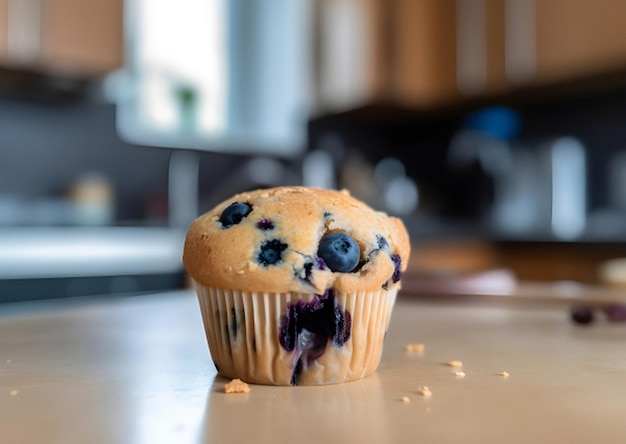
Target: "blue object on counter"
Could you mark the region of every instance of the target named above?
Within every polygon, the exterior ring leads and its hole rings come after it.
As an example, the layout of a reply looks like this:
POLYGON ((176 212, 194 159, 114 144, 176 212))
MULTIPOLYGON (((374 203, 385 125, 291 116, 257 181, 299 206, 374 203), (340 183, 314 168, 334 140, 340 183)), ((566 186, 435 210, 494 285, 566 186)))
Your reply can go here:
POLYGON ((463 127, 469 129, 481 132, 489 135, 495 137, 508 140, 513 138, 519 133, 521 126, 521 119, 519 115, 514 109, 507 107, 489 107, 471 113, 466 117, 463 127))

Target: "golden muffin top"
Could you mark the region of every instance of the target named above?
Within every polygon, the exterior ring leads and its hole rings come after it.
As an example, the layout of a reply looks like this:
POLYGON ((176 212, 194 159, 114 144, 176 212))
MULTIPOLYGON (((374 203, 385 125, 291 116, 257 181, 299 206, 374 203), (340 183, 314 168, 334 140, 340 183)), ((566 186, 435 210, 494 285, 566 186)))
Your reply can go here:
POLYGON ((184 244, 183 263, 190 276, 200 285, 228 290, 259 292, 290 292, 323 294, 328 289, 343 293, 388 289, 399 284, 401 273, 406 270, 410 252, 409 236, 401 220, 371 208, 345 191, 340 191, 297 186, 255 190, 235 195, 196 219, 189 227, 184 244))

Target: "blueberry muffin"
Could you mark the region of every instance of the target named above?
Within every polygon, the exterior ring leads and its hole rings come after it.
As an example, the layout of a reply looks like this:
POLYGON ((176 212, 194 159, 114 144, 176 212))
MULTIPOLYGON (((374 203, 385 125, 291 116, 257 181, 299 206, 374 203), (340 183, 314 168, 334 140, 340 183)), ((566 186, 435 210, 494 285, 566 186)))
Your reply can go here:
POLYGON ((184 245, 183 262, 196 287, 211 355, 220 374, 252 383, 280 385, 314 385, 338 383, 360 379, 373 373, 379 364, 385 335, 400 282, 401 273, 406 269, 410 251, 408 234, 401 220, 376 211, 351 196, 348 192, 302 187, 279 187, 234 195, 194 221, 189 228, 184 245))

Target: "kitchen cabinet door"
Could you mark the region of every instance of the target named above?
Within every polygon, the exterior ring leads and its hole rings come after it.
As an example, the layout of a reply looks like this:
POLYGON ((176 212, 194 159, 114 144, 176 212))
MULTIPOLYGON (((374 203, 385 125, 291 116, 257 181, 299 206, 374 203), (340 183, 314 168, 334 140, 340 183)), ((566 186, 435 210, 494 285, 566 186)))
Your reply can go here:
POLYGON ((552 82, 582 76, 587 76, 626 67, 626 0, 535 0, 536 16, 536 45, 537 81, 548 81, 552 82))
POLYGON ((7 56, 8 48, 8 0, 0 0, 0 58, 4 58, 7 56))
POLYGON ((316 29, 324 44, 319 46, 320 82, 320 100, 322 105, 332 104, 334 108, 339 109, 361 104, 381 103, 410 108, 429 108, 457 102, 464 97, 494 94, 504 91, 509 87, 505 66, 505 0, 340 0, 331 2, 327 0, 323 5, 316 29), (341 47, 346 48, 342 55, 336 51, 341 47))
POLYGON ((466 97, 504 94, 516 88, 550 83, 557 84, 580 78, 591 78, 602 74, 626 70, 626 0, 393 0, 391 34, 393 90, 394 102, 411 105, 435 105, 466 97))
POLYGON ((88 77, 101 75, 121 67, 123 62, 123 0, 0 0, 0 57, 3 65, 15 67, 36 69, 59 74, 88 77))
POLYGON ((384 45, 384 23, 385 5, 379 0, 320 0, 312 2, 313 20, 313 58, 314 112, 327 112, 340 111, 356 107, 384 97, 387 92, 385 78, 387 73, 386 56, 384 45))
POLYGON ((484 98, 504 96, 521 88, 531 88, 542 85, 566 83, 571 80, 599 77, 607 73, 626 72, 626 0, 320 0, 316 26, 318 41, 317 54, 319 103, 322 110, 343 111, 363 105, 382 103, 405 108, 424 109, 455 104, 467 98, 484 98))
POLYGON ((394 102, 412 106, 427 106, 453 100, 458 96, 457 80, 456 37, 457 20, 455 0, 392 0, 388 28, 390 43, 390 58, 389 69, 391 94, 394 102))
POLYGON ((101 74, 115 69, 121 66, 123 62, 123 0, 47 0, 43 5, 43 12, 44 20, 42 30, 42 61, 44 65, 60 69, 93 74, 101 74))
POLYGON ((423 106, 453 99, 457 96, 455 62, 456 55, 455 48, 455 0, 321 0, 315 4, 316 16, 314 28, 317 106, 323 111, 339 111, 373 103, 384 103, 423 106))
POLYGON ((459 94, 458 98, 495 96, 505 94, 517 84, 522 84, 531 80, 534 75, 534 10, 526 0, 455 0, 449 8, 448 16, 455 14, 456 22, 455 28, 449 31, 452 35, 447 38, 455 38, 455 46, 449 45, 448 49, 453 55, 455 63, 449 71, 454 73, 459 94))

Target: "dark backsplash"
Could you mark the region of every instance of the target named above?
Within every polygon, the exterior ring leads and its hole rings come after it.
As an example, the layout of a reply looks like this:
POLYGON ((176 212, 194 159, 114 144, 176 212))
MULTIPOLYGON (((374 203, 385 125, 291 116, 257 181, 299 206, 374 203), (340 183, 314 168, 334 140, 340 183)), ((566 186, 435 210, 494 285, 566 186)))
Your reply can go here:
MULTIPOLYGON (((69 186, 87 172, 95 172, 107 178, 113 186, 115 193, 116 219, 123 222, 140 223, 146 216, 146 206, 150 204, 150 199, 166 199, 168 176, 168 164, 172 150, 168 149, 131 145, 120 139, 116 131, 116 110, 114 105, 90 100, 79 100, 66 102, 21 100, 0 98, 0 196, 10 196, 26 199, 54 198, 62 195, 69 186)), ((201 186, 206 190, 211 188, 238 160, 225 154, 200 153, 200 166, 201 186)))
POLYGON ((345 146, 354 147, 366 155, 372 165, 387 156, 395 156, 402 160, 410 176, 414 177, 420 186, 420 204, 423 211, 431 211, 439 217, 471 221, 476 220, 492 202, 494 184, 490 177, 478 168, 460 174, 451 170, 446 161, 451 141, 467 115, 473 111, 495 106, 504 106, 516 110, 521 120, 521 130, 514 142, 526 150, 535 150, 545 141, 564 136, 575 137, 585 146, 587 158, 587 200, 589 213, 609 206, 608 172, 615 155, 626 150, 626 82, 623 75, 617 80, 606 81, 604 85, 577 83, 562 88, 529 90, 490 98, 483 98, 435 110, 404 109, 388 104, 377 104, 334 116, 323 116, 313 120, 310 125, 311 143, 313 147, 326 134, 332 133, 341 137, 345 146))

